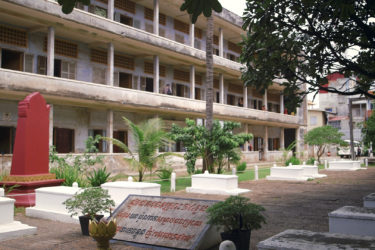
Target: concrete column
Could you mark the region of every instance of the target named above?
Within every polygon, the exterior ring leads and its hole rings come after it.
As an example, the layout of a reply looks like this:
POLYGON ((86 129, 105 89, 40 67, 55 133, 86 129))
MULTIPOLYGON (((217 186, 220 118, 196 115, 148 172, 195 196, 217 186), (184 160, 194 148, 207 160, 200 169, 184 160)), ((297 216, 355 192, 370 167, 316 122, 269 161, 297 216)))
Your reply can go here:
POLYGON ((223 33, 223 29, 221 28, 219 28, 219 55, 220 57, 224 57, 224 44, 223 33))
POLYGON ((114 84, 113 73, 114 75, 114 48, 113 43, 109 43, 108 45, 107 58, 107 65, 106 84, 110 86, 113 86, 114 84))
POLYGON ((49 76, 53 76, 54 74, 54 60, 55 36, 55 32, 54 27, 48 27, 48 32, 47 51, 47 75, 49 76))
POLYGON ((192 65, 190 67, 190 97, 191 99, 195 99, 195 67, 196 66, 192 65))
POLYGON ((268 160, 268 126, 264 126, 264 134, 263 143, 264 145, 263 144, 264 159, 267 160, 268 160))
POLYGON ((155 35, 159 35, 159 0, 154 0, 154 13, 153 28, 153 32, 155 35))
POLYGON ((53 126, 54 126, 53 122, 53 118, 54 108, 53 104, 48 104, 50 105, 49 122, 49 145, 50 147, 53 146, 53 126))
POLYGON ((157 55, 156 54, 153 58, 154 64, 153 62, 154 68, 154 87, 153 85, 154 89, 154 93, 159 93, 159 56, 157 55))
POLYGON ((265 108, 265 110, 268 110, 268 106, 267 93, 267 89, 266 89, 264 94, 263 97, 263 104, 265 108))
POLYGON ((280 128, 280 148, 285 148, 285 142, 284 144, 285 138, 285 130, 284 128, 280 128))
MULTIPOLYGON (((247 152, 249 151, 249 143, 247 140, 244 145, 244 151, 247 152)), ((245 131, 244 131, 247 135, 248 131, 248 124, 245 123, 245 131)))
POLYGON ((282 93, 280 96, 280 113, 283 114, 284 114, 284 96, 282 93))
POLYGON ((107 18, 111 20, 114 20, 114 0, 108 0, 108 5, 107 18))
POLYGON ((220 98, 219 102, 222 104, 224 104, 224 78, 223 74, 219 74, 219 98, 220 98))
POLYGON ((300 152, 300 138, 299 136, 300 132, 300 128, 296 128, 296 133, 295 137, 296 143, 296 153, 300 152))
POLYGON ((248 108, 248 88, 246 87, 244 87, 243 92, 243 107, 248 108))
POLYGON ((195 33, 195 25, 192 23, 190 23, 189 34, 190 46, 193 47, 194 47, 195 33))
POLYGON ((137 90, 141 90, 141 77, 142 76, 138 75, 137 82, 137 90))
MULTIPOLYGON (((108 110, 107 117, 107 121, 106 136, 110 138, 113 138, 113 110, 108 110)), ((107 152, 109 153, 113 153, 113 143, 110 141, 109 140, 107 146, 108 144, 107 152)))

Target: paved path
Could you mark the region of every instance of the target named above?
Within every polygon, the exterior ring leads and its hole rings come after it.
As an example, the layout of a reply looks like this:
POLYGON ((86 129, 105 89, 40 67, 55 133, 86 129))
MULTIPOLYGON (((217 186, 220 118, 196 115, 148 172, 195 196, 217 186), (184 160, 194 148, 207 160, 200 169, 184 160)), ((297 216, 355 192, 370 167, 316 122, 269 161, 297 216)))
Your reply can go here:
MULTIPOLYGON (((239 187, 253 190, 244 196, 250 197, 253 202, 263 205, 266 209, 266 215, 268 224, 264 225, 262 229, 252 232, 251 241, 251 249, 255 249, 256 244, 260 241, 287 229, 303 229, 323 232, 328 230, 328 212, 345 205, 362 206, 362 197, 370 193, 375 192, 375 168, 373 167, 366 170, 362 170, 353 172, 341 172, 321 171, 329 177, 306 182, 292 182, 270 181, 265 180, 242 182, 239 187)), ((95 249, 95 242, 89 237, 81 236, 79 225, 54 222, 46 220, 29 218, 21 214, 17 214, 16 219, 30 225, 37 226, 38 230, 37 235, 22 237, 17 239, 0 242, 0 250, 18 249, 95 249)), ((179 191, 169 195, 174 196, 207 199, 223 200, 227 196, 189 194, 183 191, 179 191)), ((115 244, 111 249, 136 249, 115 244)))

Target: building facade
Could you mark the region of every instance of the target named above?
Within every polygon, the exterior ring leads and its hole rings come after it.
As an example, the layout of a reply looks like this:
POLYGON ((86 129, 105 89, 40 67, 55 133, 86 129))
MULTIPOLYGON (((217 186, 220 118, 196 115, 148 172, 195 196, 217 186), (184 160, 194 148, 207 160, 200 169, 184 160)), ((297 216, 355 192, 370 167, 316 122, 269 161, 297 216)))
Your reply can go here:
MULTIPOLYGON (((371 113, 372 107, 371 101, 357 95, 355 96, 351 96, 339 95, 335 93, 330 93, 321 90, 319 94, 319 108, 327 112, 327 125, 337 128, 344 134, 343 139, 348 141, 350 138, 349 113, 349 100, 353 97, 352 105, 353 127, 353 136, 355 141, 362 141, 362 135, 361 130, 363 123, 371 113)), ((353 88, 355 82, 338 73, 335 73, 328 76, 328 84, 327 86, 336 88, 342 91, 353 88)))
MULTIPOLYGON (((206 18, 200 17, 195 25, 190 23, 188 14, 178 9, 184 0, 145 0, 141 1, 119 0, 91 0, 91 6, 78 5, 70 15, 62 14, 60 6, 53 0, 2 0, 0 4, 0 46, 1 50, 0 75, 0 149, 3 154, 11 154, 17 122, 17 105, 28 93, 39 91, 51 106, 50 123, 50 145, 54 145, 59 153, 84 152, 86 137, 98 134, 118 139, 132 147, 133 140, 122 120, 124 116, 136 123, 155 117, 161 117, 169 129, 172 123, 183 125, 186 117, 202 123, 205 116, 205 52, 206 18)), ((252 132, 255 138, 243 146, 244 157, 252 162, 262 159, 275 160, 282 155, 280 150, 294 141, 298 141, 297 151, 303 151, 303 138, 307 125, 306 104, 294 115, 284 114, 284 100, 281 94, 282 87, 276 83, 263 95, 253 89, 244 87, 240 79, 242 65, 237 62, 241 51, 238 45, 243 34, 241 17, 224 9, 222 13, 215 13, 214 46, 214 119, 238 121, 243 125, 237 132, 252 132)), ((120 149, 110 144, 102 143, 99 151, 110 154, 121 153, 120 149)), ((184 147, 176 144, 164 150, 182 152, 184 147)))

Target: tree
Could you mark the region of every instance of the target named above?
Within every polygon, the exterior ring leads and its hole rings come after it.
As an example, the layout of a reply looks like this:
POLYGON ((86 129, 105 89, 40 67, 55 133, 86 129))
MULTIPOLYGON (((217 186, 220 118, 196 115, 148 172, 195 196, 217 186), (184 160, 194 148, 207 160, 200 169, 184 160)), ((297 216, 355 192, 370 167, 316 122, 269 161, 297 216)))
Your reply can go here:
POLYGON ((317 146, 318 148, 317 155, 319 164, 320 162, 320 158, 323 154, 327 145, 332 144, 345 144, 345 142, 341 138, 343 135, 343 133, 339 132, 338 129, 327 125, 327 126, 318 127, 311 130, 306 134, 305 133, 304 142, 311 146, 317 146))
MULTIPOLYGON (((207 19, 206 49, 206 125, 207 129, 211 132, 213 128, 213 42, 214 22, 212 14, 212 10, 218 12, 222 12, 222 6, 218 0, 185 0, 179 9, 182 11, 187 11, 191 16, 191 22, 194 24, 202 12, 207 19)), ((208 168, 212 168, 213 163, 212 152, 206 152, 205 157, 210 157, 204 160, 203 167, 203 172, 208 168)))
POLYGON ((58 2, 62 7, 62 12, 66 14, 70 14, 73 10, 73 9, 76 5, 76 4, 80 2, 81 3, 84 5, 90 5, 91 0, 58 0, 58 2))
POLYGON ((289 100, 294 100, 294 105, 299 104, 307 93, 317 93, 318 89, 343 95, 363 94, 374 99, 375 95, 368 91, 375 86, 375 22, 371 18, 375 17, 375 1, 361 0, 357 1, 351 0, 303 0, 299 1, 289 0, 282 1, 274 0, 259 1, 255 0, 247 0, 243 27, 247 32, 247 36, 243 38, 243 48, 240 61, 246 65, 242 77, 245 85, 255 87, 258 91, 263 92, 277 79, 285 87, 284 96, 289 100), (328 86, 326 76, 335 72, 342 73, 345 77, 349 77, 356 83, 349 87, 343 86, 336 87, 328 86), (301 89, 301 84, 308 83, 310 87, 305 90, 301 89))
POLYGON ((116 139, 107 137, 103 139, 105 139, 113 142, 113 144, 119 147, 131 155, 131 159, 125 158, 125 159, 133 168, 138 170, 139 177, 139 181, 142 182, 145 171, 147 170, 151 171, 154 166, 161 160, 170 155, 175 155, 172 153, 166 152, 159 155, 157 151, 160 146, 167 145, 169 141, 167 134, 162 128, 163 125, 161 119, 157 118, 147 120, 142 123, 138 125, 135 124, 128 119, 124 117, 123 118, 131 133, 134 139, 134 146, 135 150, 133 153, 126 144, 116 139))
MULTIPOLYGON (((212 131, 209 131, 205 126, 196 125, 194 121, 186 118, 186 127, 178 127, 177 125, 173 124, 171 132, 170 131, 171 138, 177 142, 182 142, 186 150, 184 157, 187 162, 187 169, 189 173, 193 173, 195 170, 195 165, 197 158, 202 157, 203 162, 208 161, 210 155, 218 165, 218 172, 221 172, 221 169, 225 162, 225 159, 229 160, 239 158, 237 149, 247 141, 251 139, 253 135, 243 133, 237 134, 233 134, 233 129, 238 128, 241 123, 229 122, 224 122, 222 126, 219 121, 214 121, 212 131)), ((214 165, 209 165, 208 171, 212 173, 214 170, 214 165)))
MULTIPOLYGON (((364 122, 362 129, 363 141, 365 145, 369 148, 370 148, 371 144, 374 145, 375 145, 375 113, 372 113, 368 120, 364 122)), ((372 151, 372 148, 371 149, 372 151)))

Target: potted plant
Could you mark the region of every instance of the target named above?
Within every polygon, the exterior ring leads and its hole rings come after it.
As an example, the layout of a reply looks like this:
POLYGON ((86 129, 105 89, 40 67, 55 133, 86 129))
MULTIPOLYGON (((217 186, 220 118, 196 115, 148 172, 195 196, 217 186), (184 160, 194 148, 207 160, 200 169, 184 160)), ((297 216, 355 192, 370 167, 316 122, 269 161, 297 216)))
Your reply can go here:
POLYGON ((110 197, 107 190, 105 190, 99 187, 90 187, 82 191, 78 191, 74 196, 68 199, 63 203, 66 207, 71 215, 72 216, 77 215, 80 213, 82 214, 79 219, 81 226, 82 234, 89 236, 88 226, 90 220, 96 219, 98 221, 104 216, 97 213, 111 212, 110 211, 111 206, 115 206, 114 201, 110 197))
POLYGON ((265 218, 261 212, 266 210, 261 206, 250 202, 249 198, 238 196, 231 196, 225 200, 215 204, 207 209, 208 217, 208 224, 220 226, 219 229, 224 227, 224 232, 221 233, 222 240, 230 240, 236 245, 236 249, 249 249, 250 242, 251 230, 261 229, 261 223, 266 223, 265 218))

